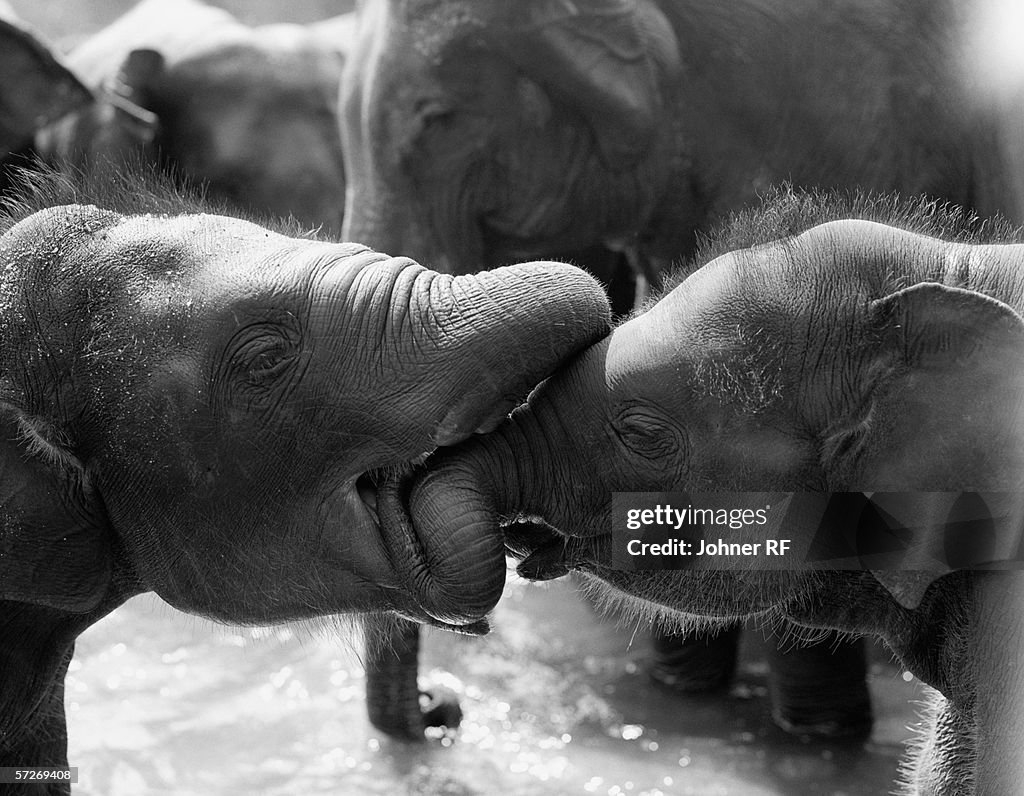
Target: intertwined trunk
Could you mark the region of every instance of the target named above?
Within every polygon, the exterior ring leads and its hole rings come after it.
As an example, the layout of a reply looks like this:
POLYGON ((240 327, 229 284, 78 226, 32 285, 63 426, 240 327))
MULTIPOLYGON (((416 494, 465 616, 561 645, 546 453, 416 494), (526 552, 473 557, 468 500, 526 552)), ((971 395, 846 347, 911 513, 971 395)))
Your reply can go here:
MULTIPOLYGON (((430 344, 420 348, 425 359, 437 358, 442 348, 452 360, 451 346, 458 346, 464 373, 429 373, 428 378, 440 375, 448 392, 438 402, 448 408, 433 442, 451 445, 476 430, 486 430, 500 421, 529 388, 570 356, 608 331, 608 304, 597 283, 580 273, 558 265, 545 280, 533 266, 514 266, 472 276, 434 278, 428 317, 441 319, 431 330, 430 344), (479 312, 459 312, 458 307, 479 307, 479 312), (487 325, 488 316, 501 322, 487 325)), ((497 484, 514 484, 519 478, 495 474, 486 478, 486 495, 476 491, 475 472, 458 471, 450 492, 447 477, 438 478, 437 488, 416 489, 416 510, 428 518, 413 530, 407 522, 403 485, 393 482, 382 489, 379 497, 385 538, 391 540, 393 560, 408 567, 405 579, 418 587, 417 598, 435 620, 460 623, 470 632, 483 630, 483 624, 467 625, 465 620, 485 615, 499 598, 504 584, 504 541, 491 507, 515 505, 511 495, 497 499, 497 484), (414 540, 429 553, 427 572, 416 571, 414 557, 395 540, 414 540), (478 498, 485 501, 484 509, 475 504, 478 498)), ((417 682, 418 627, 402 620, 396 625, 376 626, 380 642, 367 648, 367 702, 371 723, 388 734, 403 738, 421 738, 424 726, 457 726, 460 716, 456 700, 436 693, 424 710, 417 682)), ((497 457, 489 457, 486 467, 497 466, 497 457)))

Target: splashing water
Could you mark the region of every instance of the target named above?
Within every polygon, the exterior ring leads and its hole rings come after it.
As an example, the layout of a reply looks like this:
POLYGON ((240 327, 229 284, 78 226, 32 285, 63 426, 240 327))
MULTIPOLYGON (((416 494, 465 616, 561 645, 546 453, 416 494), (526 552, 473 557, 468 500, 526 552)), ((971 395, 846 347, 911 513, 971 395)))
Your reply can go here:
POLYGON ((914 712, 908 700, 921 694, 919 683, 905 681, 891 663, 874 664, 871 684, 877 718, 875 733, 865 747, 818 743, 788 737, 770 722, 758 632, 748 632, 737 682, 728 696, 678 696, 651 686, 645 670, 648 649, 641 634, 630 647, 633 628, 620 629, 595 614, 567 579, 539 587, 513 579, 495 614, 494 632, 483 640, 430 631, 421 660, 425 679, 456 691, 465 713, 462 727, 417 744, 392 741, 371 727, 365 718, 363 673, 352 641, 298 627, 226 628, 178 614, 151 595, 133 600, 82 635, 67 680, 70 764, 79 766, 77 796, 253 794, 500 794, 512 796, 707 794, 872 794, 889 792, 914 712))

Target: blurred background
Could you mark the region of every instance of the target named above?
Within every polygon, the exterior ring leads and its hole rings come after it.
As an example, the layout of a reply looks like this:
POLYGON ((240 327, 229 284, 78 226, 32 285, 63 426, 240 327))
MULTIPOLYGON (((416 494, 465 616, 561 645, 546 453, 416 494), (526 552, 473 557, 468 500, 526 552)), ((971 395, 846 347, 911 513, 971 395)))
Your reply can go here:
MULTIPOLYGON (((135 0, 77 0, 71 3, 60 0, 9 0, 9 4, 21 18, 35 26, 53 41, 68 49, 92 33, 104 27, 136 5, 135 0)), ((245 23, 252 25, 283 21, 305 23, 316 21, 351 11, 355 5, 355 0, 293 0, 286 2, 279 0, 220 0, 207 4, 223 8, 245 23)))

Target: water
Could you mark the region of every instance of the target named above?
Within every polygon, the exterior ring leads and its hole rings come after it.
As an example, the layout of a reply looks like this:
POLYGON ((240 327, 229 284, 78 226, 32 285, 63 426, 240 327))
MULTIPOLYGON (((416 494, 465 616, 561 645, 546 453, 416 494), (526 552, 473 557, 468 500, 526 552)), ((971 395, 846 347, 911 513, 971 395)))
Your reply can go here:
POLYGON ((460 695, 465 717, 459 732, 419 743, 394 742, 374 730, 365 719, 363 674, 355 641, 302 626, 230 629, 180 614, 150 595, 136 598, 82 635, 67 680, 70 761, 80 769, 76 794, 91 796, 270 794, 499 794, 507 796, 734 794, 765 796, 772 794, 885 794, 890 790, 922 687, 881 656, 872 665, 871 685, 877 720, 869 743, 849 746, 790 738, 770 722, 759 631, 746 633, 737 683, 726 697, 681 697, 651 686, 644 670, 649 647, 646 631, 616 627, 595 614, 567 579, 541 586, 513 579, 495 614, 493 634, 480 640, 431 630, 426 640, 421 670, 424 679, 450 687, 460 695))

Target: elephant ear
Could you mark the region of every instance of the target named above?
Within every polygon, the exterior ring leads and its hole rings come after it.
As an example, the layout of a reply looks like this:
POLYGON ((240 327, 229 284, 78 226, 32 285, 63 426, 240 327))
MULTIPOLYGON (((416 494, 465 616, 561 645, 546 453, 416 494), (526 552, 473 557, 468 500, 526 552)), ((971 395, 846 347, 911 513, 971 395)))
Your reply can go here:
POLYGON ((6 406, 0 409, 0 599, 35 604, 77 613, 84 613, 96 607, 106 592, 112 576, 112 554, 106 527, 97 524, 96 513, 78 501, 85 500, 79 478, 64 469, 74 464, 57 456, 47 456, 50 444, 42 439, 31 423, 6 406))
MULTIPOLYGON (((854 485, 891 492, 1017 491, 1024 485, 1024 320, 1008 304, 977 292, 936 283, 920 283, 873 302, 870 307, 870 335, 874 340, 872 391, 865 416, 859 424, 862 436, 856 445, 856 466, 845 478, 854 485)), ((899 572, 875 573, 880 583, 904 606, 915 607, 932 581, 956 567, 994 563, 984 555, 976 561, 956 550, 955 527, 948 522, 929 526, 941 530, 942 538, 916 540, 907 546, 899 572)), ((1003 559, 1016 557, 1019 539, 991 540, 1003 559)), ((978 552, 974 535, 968 549, 978 552)))
POLYGON ((527 2, 501 3, 502 17, 494 27, 496 44, 519 68, 561 102, 578 110, 591 126, 602 158, 611 169, 622 169, 634 163, 645 152, 659 127, 667 122, 669 111, 665 106, 665 85, 676 77, 680 69, 679 44, 670 22, 651 0, 531 0, 527 2))
POLYGON ((3 78, 0 84, 0 158, 29 143, 36 130, 68 113, 92 102, 92 93, 35 36, 13 19, 0 14, 0 74, 3 78))

